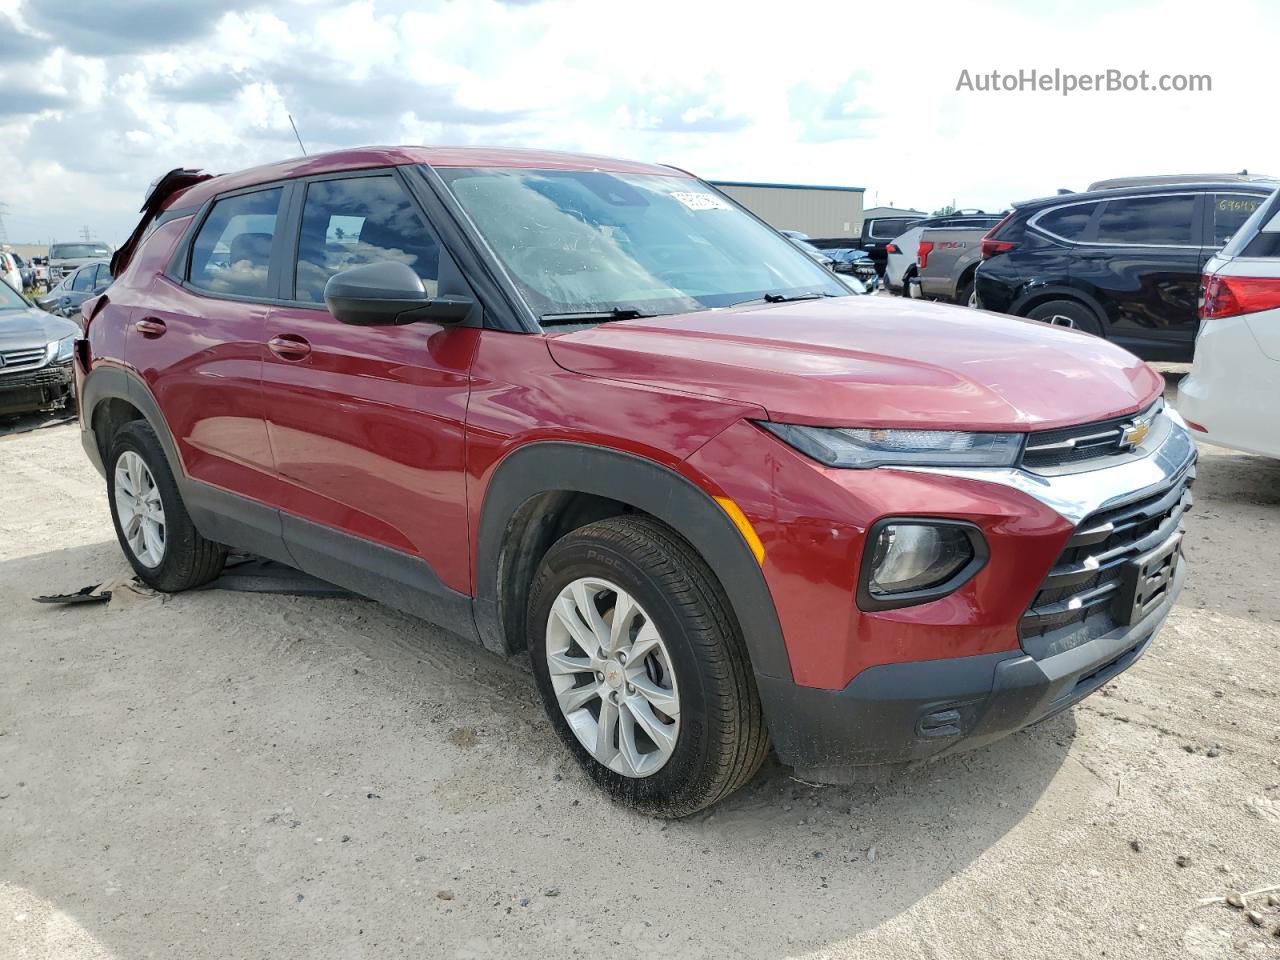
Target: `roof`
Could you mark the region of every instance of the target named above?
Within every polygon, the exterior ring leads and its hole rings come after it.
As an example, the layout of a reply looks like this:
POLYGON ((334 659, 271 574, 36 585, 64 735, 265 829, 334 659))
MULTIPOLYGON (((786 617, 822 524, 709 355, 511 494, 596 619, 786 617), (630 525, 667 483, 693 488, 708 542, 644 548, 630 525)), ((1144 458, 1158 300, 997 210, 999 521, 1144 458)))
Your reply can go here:
POLYGON ((876 206, 863 211, 864 219, 887 218, 919 218, 928 216, 928 212, 907 208, 900 208, 889 206, 876 206))
POLYGON ((717 187, 740 187, 824 191, 830 191, 864 193, 865 187, 800 184, 740 181, 709 180, 708 182, 717 187))
POLYGON ((529 149, 477 147, 421 146, 367 146, 295 158, 214 177, 178 192, 168 202, 165 208, 199 206, 213 196, 228 191, 274 181, 334 172, 423 163, 438 167, 494 167, 589 171, 598 170, 610 172, 685 177, 691 175, 671 167, 594 155, 529 149))
POLYGON ((1149 185, 1168 185, 1188 183, 1240 183, 1275 182, 1275 178, 1267 175, 1253 175, 1245 173, 1225 174, 1176 174, 1126 177, 1106 179, 1091 184, 1087 187, 1087 191, 1149 185))
POLYGON ((1248 192, 1252 193, 1273 191, 1280 186, 1280 181, 1256 179, 1245 182, 1225 181, 1204 181, 1151 184, 1140 186, 1116 187, 1042 197, 1014 203, 1013 208, 1020 209, 1062 203, 1071 203, 1120 197, 1155 195, 1189 192, 1248 192))

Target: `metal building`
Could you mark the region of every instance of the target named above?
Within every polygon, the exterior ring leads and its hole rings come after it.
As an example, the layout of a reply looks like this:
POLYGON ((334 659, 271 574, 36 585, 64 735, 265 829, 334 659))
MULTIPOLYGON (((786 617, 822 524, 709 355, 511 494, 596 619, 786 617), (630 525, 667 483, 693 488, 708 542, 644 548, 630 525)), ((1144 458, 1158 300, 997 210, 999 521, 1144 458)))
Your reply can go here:
POLYGON ((862 226, 864 187, 853 187, 725 181, 708 181, 777 229, 798 231, 816 239, 860 236, 862 226))

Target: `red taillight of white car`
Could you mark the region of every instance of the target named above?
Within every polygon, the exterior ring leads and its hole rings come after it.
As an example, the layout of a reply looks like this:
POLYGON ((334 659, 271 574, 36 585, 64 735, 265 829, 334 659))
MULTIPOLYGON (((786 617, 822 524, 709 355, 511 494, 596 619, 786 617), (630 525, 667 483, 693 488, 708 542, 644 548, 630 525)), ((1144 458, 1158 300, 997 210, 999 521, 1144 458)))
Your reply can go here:
POLYGON ((918 246, 917 257, 917 264, 922 269, 927 267, 928 257, 935 245, 932 241, 921 241, 918 246))
POLYGON ((1273 309, 1280 309, 1280 278, 1266 277, 1245 277, 1214 275, 1207 275, 1203 277, 1200 316, 1202 321, 1258 312, 1273 309))
POLYGON ((1016 247, 1017 243, 1009 241, 1002 241, 994 239, 997 234, 1013 216, 1013 212, 1010 212, 986 233, 981 240, 981 259, 987 259, 993 256, 1011 251, 1016 247))

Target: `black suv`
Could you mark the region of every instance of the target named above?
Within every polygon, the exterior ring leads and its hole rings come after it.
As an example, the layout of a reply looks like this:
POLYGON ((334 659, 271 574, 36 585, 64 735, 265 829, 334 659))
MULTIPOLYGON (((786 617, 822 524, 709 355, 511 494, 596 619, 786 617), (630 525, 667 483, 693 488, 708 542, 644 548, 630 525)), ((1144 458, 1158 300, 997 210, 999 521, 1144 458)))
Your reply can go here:
POLYGON ((1278 185, 1270 181, 1155 184, 1056 196, 1020 204, 983 239, 982 260, 975 279, 979 305, 985 309, 1075 327, 1112 340, 1147 360, 1190 361, 1198 325, 1197 299, 1203 265, 1278 185))

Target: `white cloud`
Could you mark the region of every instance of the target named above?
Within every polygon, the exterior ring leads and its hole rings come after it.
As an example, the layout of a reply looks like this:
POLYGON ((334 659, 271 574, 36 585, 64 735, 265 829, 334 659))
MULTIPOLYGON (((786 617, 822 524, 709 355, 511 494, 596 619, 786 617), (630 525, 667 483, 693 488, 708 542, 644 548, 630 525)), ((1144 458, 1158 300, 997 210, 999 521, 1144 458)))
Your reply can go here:
MULTIPOLYGON (((515 144, 574 149, 673 163, 712 178, 865 185, 868 200, 932 209, 950 201, 993 209, 1015 200, 1119 174, 1249 169, 1279 172, 1273 137, 1257 102, 1271 86, 1269 49, 1280 15, 1260 0, 1233 5, 1228 33, 1207 39, 1202 4, 1191 0, 1120 4, 1093 0, 1044 11, 1010 0, 915 2, 891 31, 859 5, 749 5, 727 0, 654 0, 637 9, 590 0, 546 0, 542 3, 444 2, 426 6, 406 0, 228 3, 222 16, 161 25, 148 35, 73 36, 81 55, 59 48, 57 35, 32 48, 34 0, 0 0, 0 28, 12 34, 0 47, 0 87, 29 91, 34 113, 0 115, 0 176, 12 239, 71 235, 85 222, 110 241, 127 234, 146 183, 171 166, 233 170, 297 153, 286 115, 291 110, 311 151, 371 141, 515 144), (1057 68, 1078 73, 1105 70, 1211 74, 1212 93, 956 93, 959 72, 1057 68)), ((131 17, 153 0, 114 0, 131 17)))

